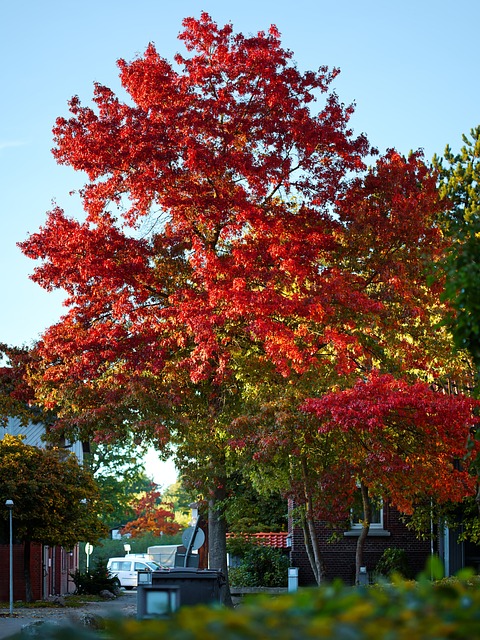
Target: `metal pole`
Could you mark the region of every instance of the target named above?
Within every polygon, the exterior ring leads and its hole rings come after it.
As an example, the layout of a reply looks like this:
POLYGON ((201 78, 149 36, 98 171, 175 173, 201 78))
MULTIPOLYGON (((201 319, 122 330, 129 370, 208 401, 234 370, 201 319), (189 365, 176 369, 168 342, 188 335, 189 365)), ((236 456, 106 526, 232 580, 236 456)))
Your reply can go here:
POLYGON ((12 500, 7 500, 5 504, 9 511, 9 612, 10 616, 13 616, 13 535, 12 518, 13 506, 14 504, 12 500))
POLYGON ((12 524, 12 509, 10 509, 9 516, 10 541, 9 556, 9 580, 10 590, 9 588, 10 596, 10 616, 13 616, 13 537, 12 533, 13 529, 12 524))

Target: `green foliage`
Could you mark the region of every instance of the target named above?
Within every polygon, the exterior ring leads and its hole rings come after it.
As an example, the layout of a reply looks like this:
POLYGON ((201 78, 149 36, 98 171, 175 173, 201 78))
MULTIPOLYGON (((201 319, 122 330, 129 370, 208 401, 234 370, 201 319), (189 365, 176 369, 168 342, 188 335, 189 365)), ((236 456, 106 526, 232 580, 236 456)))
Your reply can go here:
POLYGON ((248 548, 248 542, 241 557, 242 561, 240 566, 229 569, 229 578, 230 582, 233 586, 254 587, 283 587, 287 586, 289 561, 286 555, 280 550, 271 547, 256 545, 252 545, 248 548))
MULTIPOLYGON (((478 507, 476 499, 464 500, 462 515, 461 531, 459 535, 459 541, 470 541, 477 545, 480 544, 480 521, 478 507)), ((478 462, 476 465, 478 471, 478 462)))
POLYGON ((135 518, 135 512, 131 504, 133 498, 150 489, 151 481, 145 473, 143 457, 147 448, 136 445, 132 439, 119 445, 103 444, 92 444, 90 453, 85 455, 85 464, 94 476, 100 491, 101 498, 108 507, 102 512, 102 520, 108 528, 112 528, 124 525, 135 518))
POLYGON ((175 514, 175 520, 183 525, 187 526, 191 516, 191 504, 197 501, 198 497, 198 493, 187 488, 186 489, 182 476, 175 483, 168 486, 164 492, 163 497, 164 501, 173 503, 173 506, 175 514))
POLYGON ((40 408, 33 400, 33 391, 25 381, 25 372, 29 365, 31 357, 31 351, 27 348, 10 346, 4 343, 0 343, 0 426, 6 427, 10 419, 16 418, 25 429, 30 422, 48 424, 52 417, 48 410, 40 408))
POLYGON ((78 570, 71 575, 76 588, 75 594, 80 595, 99 595, 103 590, 108 590, 114 593, 119 589, 119 582, 117 577, 112 577, 107 569, 105 562, 99 562, 91 571, 82 573, 78 570))
POLYGON ((406 551, 402 549, 390 547, 390 548, 385 549, 380 559, 377 563, 375 569, 376 574, 389 578, 392 574, 396 573, 406 578, 411 577, 411 572, 408 563, 408 557, 406 551))
POLYGON ((285 531, 287 523, 287 501, 278 493, 266 492, 262 494, 255 488, 249 478, 243 478, 239 471, 230 478, 231 493, 228 498, 225 515, 228 523, 228 530, 239 534, 261 532, 268 532, 285 531))
MULTIPOLYGON (((128 543, 131 548, 130 553, 135 554, 146 553, 149 546, 160 545, 169 545, 182 544, 182 535, 169 536, 165 535, 160 537, 154 535, 150 533, 146 534, 137 538, 125 538, 118 540, 108 538, 100 540, 93 548, 90 558, 90 562, 93 566, 98 563, 106 562, 111 557, 125 556, 124 544, 128 543)), ((85 544, 80 544, 80 570, 85 570, 86 563, 85 544)))
MULTIPOLYGON (((436 581, 441 581, 444 577, 444 567, 443 563, 438 556, 433 555, 428 558, 426 569, 424 573, 420 577, 421 580, 430 579, 436 581)), ((467 570, 462 572, 466 578, 470 576, 470 572, 467 568, 467 570)))
POLYGON ((480 366, 480 190, 480 126, 470 130, 470 137, 463 135, 464 144, 459 153, 454 154, 449 146, 446 147, 443 158, 434 157, 433 163, 439 172, 440 193, 449 203, 450 207, 441 221, 444 228, 452 240, 452 246, 444 266, 446 277, 445 295, 453 306, 455 313, 450 318, 453 335, 458 348, 468 350, 478 370, 480 366))
POLYGON ((227 551, 231 556, 235 556, 236 558, 243 559, 247 553, 251 551, 255 546, 253 542, 249 541, 247 537, 243 535, 236 535, 227 539, 227 551))
MULTIPOLYGON (((134 638, 149 640, 164 638, 171 640, 201 640, 219 638, 223 640, 290 640, 308 638, 344 640, 441 640, 479 637, 480 631, 480 592, 478 580, 464 573, 457 579, 447 579, 434 584, 424 573, 417 582, 397 580, 392 584, 360 588, 347 587, 339 582, 313 589, 307 589, 273 598, 264 596, 253 597, 236 609, 202 606, 181 608, 171 619, 146 621, 138 620, 113 620, 107 623, 107 636, 113 640, 130 640, 134 638)), ((98 637, 95 633, 79 629, 48 628, 39 630, 36 637, 51 640, 93 640, 98 637)))
MULTIPOLYGON (((14 501, 13 520, 14 535, 17 540, 29 542, 33 541, 51 545, 60 545, 70 549, 80 540, 89 540, 94 541, 102 537, 106 531, 101 522, 98 515, 103 509, 97 487, 90 473, 80 465, 74 455, 59 449, 44 449, 24 444, 21 438, 6 434, 0 444, 0 500, 3 505, 8 498, 14 501)), ((0 515, 0 519, 7 521, 8 515, 4 509, 0 515)))

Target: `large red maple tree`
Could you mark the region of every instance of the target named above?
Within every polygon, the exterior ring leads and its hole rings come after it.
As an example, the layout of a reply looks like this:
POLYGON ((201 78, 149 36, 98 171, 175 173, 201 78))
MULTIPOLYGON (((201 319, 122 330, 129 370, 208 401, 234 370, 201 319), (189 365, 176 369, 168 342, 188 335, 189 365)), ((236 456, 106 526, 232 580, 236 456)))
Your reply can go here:
MULTIPOLYGON (((177 55, 173 65, 160 56, 152 44, 138 60, 119 62, 121 82, 130 99, 122 101, 103 85, 95 85, 93 107, 82 105, 78 96, 70 101, 71 117, 58 119, 54 128, 56 160, 86 174, 87 181, 81 193, 85 211, 80 221, 57 207, 48 214, 45 225, 20 245, 26 255, 41 261, 32 278, 46 289, 62 288, 67 294, 65 316, 45 333, 37 347, 39 362, 34 379, 40 401, 58 412, 60 429, 95 432, 101 438, 119 438, 126 428, 147 434, 163 447, 174 431, 182 443, 194 440, 199 393, 203 399, 204 444, 216 440, 218 417, 239 385, 231 382, 235 356, 250 342, 285 375, 309 366, 318 342, 303 321, 332 315, 333 309, 310 298, 311 278, 326 301, 342 289, 342 274, 331 268, 330 253, 336 242, 333 231, 338 225, 330 212, 350 176, 362 169, 369 146, 364 136, 354 137, 348 124, 353 109, 342 104, 330 87, 338 70, 298 71, 274 27, 251 37, 235 34, 231 25, 219 28, 205 12, 199 19, 187 18, 180 36, 190 56, 177 55)), ((215 491, 222 487, 221 449, 215 441, 215 491)), ((218 546, 222 559, 215 557, 214 533, 210 533, 212 566, 224 566, 224 547, 218 546)), ((209 518, 221 528, 223 518, 209 518)))

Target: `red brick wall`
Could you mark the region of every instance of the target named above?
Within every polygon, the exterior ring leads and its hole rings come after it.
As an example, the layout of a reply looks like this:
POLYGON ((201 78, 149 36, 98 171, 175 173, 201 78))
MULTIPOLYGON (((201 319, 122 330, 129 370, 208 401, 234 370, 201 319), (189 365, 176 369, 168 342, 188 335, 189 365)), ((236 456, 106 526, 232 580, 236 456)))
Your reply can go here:
MULTIPOLYGON (((70 553, 59 547, 48 548, 48 557, 45 565, 43 547, 39 544, 32 544, 30 569, 32 590, 34 600, 41 600, 50 595, 62 595, 74 592, 75 586, 70 576, 78 566, 78 547, 70 553)), ((13 548, 13 600, 25 600, 25 587, 23 563, 23 545, 15 544, 13 548)), ((2 544, 0 548, 0 601, 8 602, 10 597, 9 562, 9 544, 2 544)))
MULTIPOLYGON (((24 562, 23 545, 17 544, 13 544, 13 600, 25 600, 24 562)), ((32 544, 30 565, 32 589, 34 599, 42 599, 42 546, 37 544, 32 544)), ((10 596, 9 544, 0 545, 0 600, 8 603, 10 596)))
MULTIPOLYGON (((423 570, 431 549, 429 540, 419 540, 401 521, 397 511, 388 507, 384 507, 384 530, 391 534, 387 537, 369 536, 366 542, 364 554, 364 561, 369 573, 373 571, 384 550, 389 547, 400 548, 406 550, 410 569, 415 575, 423 570)), ((355 576, 355 553, 357 540, 356 536, 344 536, 342 529, 338 541, 328 542, 332 535, 332 530, 318 523, 316 528, 321 552, 325 561, 327 580, 338 578, 342 579, 346 584, 353 584, 355 576)), ((304 546, 303 531, 299 528, 295 528, 292 533, 291 562, 293 567, 299 567, 299 585, 304 586, 316 584, 304 546)))

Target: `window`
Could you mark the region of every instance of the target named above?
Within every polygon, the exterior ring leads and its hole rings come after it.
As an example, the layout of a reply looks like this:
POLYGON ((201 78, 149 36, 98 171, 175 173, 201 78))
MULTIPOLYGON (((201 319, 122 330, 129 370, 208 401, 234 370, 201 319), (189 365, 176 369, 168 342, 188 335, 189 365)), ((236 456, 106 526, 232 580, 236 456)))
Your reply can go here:
MULTIPOLYGON (((390 536, 390 533, 384 529, 384 522, 383 518, 384 506, 382 500, 371 500, 371 509, 372 507, 371 519, 368 536, 390 536)), ((351 527, 349 531, 344 532, 344 536, 351 536, 349 537, 359 536, 361 532, 363 524, 363 508, 360 491, 359 490, 353 507, 351 510, 351 527)))
MULTIPOLYGON (((383 528, 383 500, 370 501, 371 507, 371 517, 370 528, 383 528)), ((364 515, 362 502, 360 492, 358 492, 357 498, 351 511, 351 528, 362 528, 364 515)))
POLYGON ((131 562, 129 561, 114 561, 111 563, 110 570, 113 571, 130 571, 131 567, 131 562))

